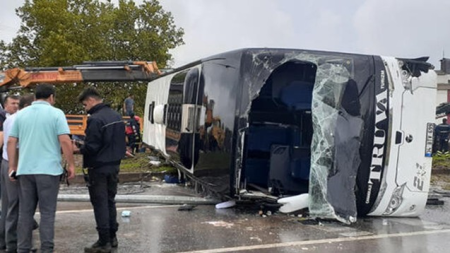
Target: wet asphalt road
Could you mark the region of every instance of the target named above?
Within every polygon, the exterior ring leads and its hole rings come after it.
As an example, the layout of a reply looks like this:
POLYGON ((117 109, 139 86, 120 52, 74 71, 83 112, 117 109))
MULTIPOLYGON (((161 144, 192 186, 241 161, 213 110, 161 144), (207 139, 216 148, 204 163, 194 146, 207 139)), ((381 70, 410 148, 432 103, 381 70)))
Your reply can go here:
MULTIPOLYGON (((306 222, 298 217, 276 214, 266 217, 259 216, 257 207, 252 206, 218 210, 211 206, 198 206, 191 211, 178 211, 179 206, 157 205, 120 204, 118 208, 120 228, 118 233, 119 247, 114 252, 450 252, 450 198, 442 198, 446 203, 442 206, 428 206, 426 212, 419 218, 360 218, 356 224, 348 226, 333 221, 318 223, 306 222), (119 217, 123 210, 131 211, 131 217, 119 217)), ((60 202, 56 218, 55 237, 56 252, 83 252, 83 248, 97 240, 94 222, 94 217, 89 203, 74 203, 60 202)), ((173 188, 168 191, 178 191, 178 188, 173 188)), ((189 195, 193 193, 180 190, 189 195)), ((35 238, 38 245, 38 233, 35 238)))

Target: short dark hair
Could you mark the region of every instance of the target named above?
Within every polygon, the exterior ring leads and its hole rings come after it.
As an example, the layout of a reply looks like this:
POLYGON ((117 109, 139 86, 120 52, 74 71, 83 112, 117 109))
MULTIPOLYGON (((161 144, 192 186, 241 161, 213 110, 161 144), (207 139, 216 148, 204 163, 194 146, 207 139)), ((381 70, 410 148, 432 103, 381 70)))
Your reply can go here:
POLYGON ((97 100, 101 100, 102 98, 98 91, 94 88, 93 87, 89 87, 84 90, 83 91, 78 97, 78 101, 81 103, 82 102, 88 98, 93 98, 97 100))
POLYGON ((9 99, 14 100, 19 100, 20 98, 19 96, 15 95, 7 95, 5 98, 4 102, 6 105, 6 103, 9 99))
POLYGON ((19 109, 22 109, 29 105, 31 105, 34 100, 34 94, 28 94, 24 95, 20 98, 19 103, 19 109))
POLYGON ((444 124, 447 123, 447 118, 443 118, 442 121, 444 124))
POLYGON ((53 85, 49 84, 41 84, 36 86, 35 94, 35 98, 38 99, 46 99, 50 97, 51 95, 55 96, 55 89, 53 85))

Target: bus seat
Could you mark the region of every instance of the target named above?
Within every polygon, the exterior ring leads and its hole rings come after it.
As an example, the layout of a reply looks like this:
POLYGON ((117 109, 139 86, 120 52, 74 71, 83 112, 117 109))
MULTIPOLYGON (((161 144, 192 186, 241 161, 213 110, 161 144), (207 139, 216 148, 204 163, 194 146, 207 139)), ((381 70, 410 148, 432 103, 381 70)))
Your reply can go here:
POLYGON ((310 110, 312 101, 313 84, 311 83, 299 81, 293 81, 281 89, 279 98, 281 102, 289 108, 295 110, 310 110))
POLYGON ((262 125, 260 126, 251 126, 249 129, 249 136, 247 149, 251 151, 254 150, 269 152, 272 144, 288 144, 290 140, 291 136, 290 129, 277 126, 267 125, 262 125))
POLYGON ((256 184, 262 186, 266 186, 268 182, 269 172, 270 167, 269 169, 270 164, 268 159, 246 159, 245 164, 245 166, 244 175, 247 182, 248 183, 256 184))
POLYGON ((310 148, 308 147, 303 147, 301 148, 293 148, 292 151, 290 165, 290 169, 292 177, 297 178, 295 179, 309 180, 310 170, 311 165, 310 161, 311 159, 310 148))

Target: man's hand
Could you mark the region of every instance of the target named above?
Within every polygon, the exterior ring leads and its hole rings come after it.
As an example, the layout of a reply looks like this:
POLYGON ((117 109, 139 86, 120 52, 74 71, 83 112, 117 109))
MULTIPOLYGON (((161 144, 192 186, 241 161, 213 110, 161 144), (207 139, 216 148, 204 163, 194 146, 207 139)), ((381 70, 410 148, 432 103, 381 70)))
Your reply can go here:
POLYGON ((14 181, 12 182, 16 181, 16 178, 10 176, 13 175, 10 173, 15 172, 17 171, 17 167, 11 167, 10 165, 8 172, 9 177, 10 181, 14 181))
MULTIPOLYGON (((17 171, 18 164, 19 150, 17 149, 18 139, 14 137, 10 136, 9 136, 6 147, 9 160, 9 168, 8 175, 11 175, 12 170, 13 171, 17 171)), ((16 181, 16 179, 10 177, 11 182, 12 181, 16 181)))
POLYGON ((62 149, 68 165, 68 170, 67 168, 68 174, 68 179, 74 178, 75 176, 75 166, 73 154, 73 143, 69 137, 70 136, 63 134, 65 135, 60 135, 58 136, 60 144, 62 149))
POLYGON ((80 149, 79 149, 75 140, 72 141, 72 146, 73 152, 74 154, 78 154, 80 151, 80 149))
POLYGON ((67 170, 68 174, 68 179, 73 179, 75 176, 75 166, 73 165, 69 165, 67 170))

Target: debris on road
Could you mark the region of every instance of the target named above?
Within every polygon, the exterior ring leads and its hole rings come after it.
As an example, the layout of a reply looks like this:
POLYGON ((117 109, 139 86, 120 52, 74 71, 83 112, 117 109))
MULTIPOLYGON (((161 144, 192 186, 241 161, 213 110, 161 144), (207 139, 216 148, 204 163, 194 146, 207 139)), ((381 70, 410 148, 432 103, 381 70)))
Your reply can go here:
POLYGON ((236 205, 236 201, 235 200, 232 200, 228 201, 216 204, 215 208, 218 209, 223 209, 233 207, 236 205))
POLYGON ((227 222, 223 221, 211 221, 207 222, 203 222, 203 223, 212 225, 216 227, 221 227, 230 228, 234 226, 234 224, 232 223, 227 222))
POLYGON ((426 204, 427 205, 444 205, 444 201, 442 200, 437 199, 439 198, 428 198, 426 204))
POLYGON ((181 206, 178 208, 178 211, 189 211, 193 210, 196 206, 195 205, 191 205, 185 204, 181 206))

